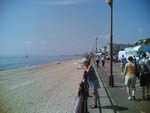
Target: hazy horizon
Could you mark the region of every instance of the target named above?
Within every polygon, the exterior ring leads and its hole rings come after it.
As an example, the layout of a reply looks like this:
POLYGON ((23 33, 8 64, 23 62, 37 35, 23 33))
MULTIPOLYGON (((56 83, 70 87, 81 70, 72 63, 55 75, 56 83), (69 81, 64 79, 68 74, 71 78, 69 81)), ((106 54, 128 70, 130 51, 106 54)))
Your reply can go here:
MULTIPOLYGON (((98 48, 101 48, 109 43, 110 33, 110 8, 106 1, 107 0, 1 0, 0 3, 0 51, 0 56, 22 56, 26 55, 33 56, 44 56, 67 55, 80 54, 87 53, 95 47, 95 38, 98 37, 98 48)), ((149 15, 150 7, 150 0, 114 0, 113 11, 113 43, 117 43, 130 44, 136 41, 141 39, 150 38, 150 13, 149 15)))

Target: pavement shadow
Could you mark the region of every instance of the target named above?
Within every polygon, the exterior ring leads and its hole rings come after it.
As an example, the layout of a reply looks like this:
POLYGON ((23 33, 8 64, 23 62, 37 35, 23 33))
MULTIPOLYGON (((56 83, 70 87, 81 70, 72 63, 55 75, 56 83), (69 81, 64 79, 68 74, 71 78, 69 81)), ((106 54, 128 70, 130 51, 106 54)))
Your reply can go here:
POLYGON ((149 99, 145 99, 137 98, 137 99, 133 101, 137 102, 141 102, 145 101, 150 102, 150 100, 149 99))
MULTIPOLYGON (((109 87, 104 85, 104 81, 101 79, 101 76, 99 76, 102 81, 102 83, 105 90, 106 91, 107 97, 108 98, 111 105, 107 105, 107 106, 101 106, 101 104, 99 104, 100 106, 99 107, 100 110, 99 111, 100 113, 102 113, 102 109, 110 109, 113 110, 113 113, 117 113, 117 111, 125 111, 125 110, 128 110, 128 108, 125 107, 122 107, 122 106, 117 106, 117 105, 114 105, 113 101, 112 101, 112 96, 108 92, 109 87)), ((125 85, 122 84, 115 85, 115 87, 117 88, 117 87, 120 87, 120 88, 123 87, 123 88, 126 87, 125 85)), ((101 98, 106 98, 106 97, 101 97, 101 98)), ((103 73, 100 73, 103 74, 103 73)), ((96 68, 98 70, 98 69, 96 68)), ((100 96, 99 97, 100 97, 100 96)), ((99 100, 100 100, 100 99, 99 100)))
POLYGON ((100 97, 97 91, 97 100, 99 111, 99 113, 102 113, 101 105, 100 101, 100 97))
POLYGON ((119 88, 125 88, 127 86, 123 85, 114 85, 114 87, 119 88))
POLYGON ((101 106, 102 109, 111 109, 115 111, 123 111, 128 110, 128 108, 120 106, 114 105, 112 106, 101 106))

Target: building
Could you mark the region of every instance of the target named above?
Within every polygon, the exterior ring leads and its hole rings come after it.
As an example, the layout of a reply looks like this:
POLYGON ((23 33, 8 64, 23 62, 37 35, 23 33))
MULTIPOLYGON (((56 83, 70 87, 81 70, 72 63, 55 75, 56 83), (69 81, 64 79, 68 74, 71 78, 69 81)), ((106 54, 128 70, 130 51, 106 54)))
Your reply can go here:
POLYGON ((101 52, 104 53, 108 52, 107 51, 107 46, 103 46, 105 47, 101 48, 101 52))
MULTIPOLYGON (((113 54, 119 54, 117 53, 121 50, 123 50, 127 47, 132 47, 132 45, 130 44, 115 44, 114 42, 113 47, 113 54)), ((110 53, 110 44, 108 44, 106 50, 107 53, 110 53)))
POLYGON ((148 39, 139 40, 133 43, 134 46, 143 45, 150 45, 150 38, 146 38, 148 39))

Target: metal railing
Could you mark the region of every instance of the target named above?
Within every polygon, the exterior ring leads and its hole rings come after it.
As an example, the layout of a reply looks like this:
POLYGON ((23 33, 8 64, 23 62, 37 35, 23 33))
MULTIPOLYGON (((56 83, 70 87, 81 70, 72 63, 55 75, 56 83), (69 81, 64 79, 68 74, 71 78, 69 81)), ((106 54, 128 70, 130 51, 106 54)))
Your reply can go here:
MULTIPOLYGON (((89 113, 88 110, 88 105, 87 107, 88 101, 87 103, 89 93, 88 86, 87 78, 88 76, 86 70, 83 74, 83 80, 80 82, 79 87, 77 100, 76 105, 74 112, 75 113, 89 113)), ((91 64, 94 59, 93 55, 91 54, 92 55, 86 56, 86 58, 89 64, 91 64)))
POLYGON ((79 86, 78 94, 78 98, 77 105, 75 109, 75 113, 89 113, 88 110, 87 104, 88 94, 88 89, 87 78, 87 74, 88 73, 84 72, 83 79, 80 83, 79 86))

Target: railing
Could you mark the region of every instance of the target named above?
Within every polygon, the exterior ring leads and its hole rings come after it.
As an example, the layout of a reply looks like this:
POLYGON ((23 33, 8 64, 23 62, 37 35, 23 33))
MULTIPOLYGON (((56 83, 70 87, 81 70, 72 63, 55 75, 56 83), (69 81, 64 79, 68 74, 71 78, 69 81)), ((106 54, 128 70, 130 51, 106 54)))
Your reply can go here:
POLYGON ((87 104, 88 94, 88 87, 87 80, 87 76, 86 72, 84 72, 83 79, 80 83, 78 93, 78 98, 77 105, 75 109, 75 113, 89 113, 88 110, 87 104))
MULTIPOLYGON (((86 70, 83 74, 83 79, 80 83, 79 85, 78 96, 75 109, 74 112, 75 113, 89 113, 88 110, 87 101, 89 93, 88 88, 87 78, 87 74, 86 70)), ((90 65, 92 63, 90 62, 94 60, 94 59, 93 55, 88 55, 90 56, 86 56, 86 58, 90 65)))

